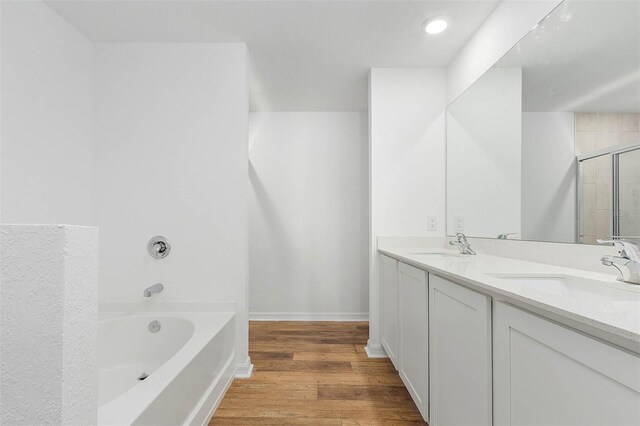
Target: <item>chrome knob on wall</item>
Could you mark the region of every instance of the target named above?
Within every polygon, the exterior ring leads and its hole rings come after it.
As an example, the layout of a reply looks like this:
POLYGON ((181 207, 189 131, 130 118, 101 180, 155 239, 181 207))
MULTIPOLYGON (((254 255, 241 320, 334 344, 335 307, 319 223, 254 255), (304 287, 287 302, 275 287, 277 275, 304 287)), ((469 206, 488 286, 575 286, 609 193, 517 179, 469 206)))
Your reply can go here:
POLYGON ((166 257, 170 254, 171 246, 166 237, 160 236, 154 236, 149 242, 147 248, 148 252, 153 258, 157 259, 161 259, 166 257))

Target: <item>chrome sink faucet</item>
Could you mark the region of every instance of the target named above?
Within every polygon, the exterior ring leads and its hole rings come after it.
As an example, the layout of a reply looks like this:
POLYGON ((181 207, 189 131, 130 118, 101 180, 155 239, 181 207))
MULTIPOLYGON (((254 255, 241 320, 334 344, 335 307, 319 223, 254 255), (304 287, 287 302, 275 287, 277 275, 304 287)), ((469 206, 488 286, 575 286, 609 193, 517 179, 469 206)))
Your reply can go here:
POLYGON ((597 240, 598 243, 603 244, 609 243, 621 248, 619 251, 620 256, 615 256, 607 255, 602 257, 601 261, 603 265, 615 267, 621 274, 618 280, 633 284, 640 284, 640 247, 632 243, 621 240, 597 240))
POLYGON ((159 283, 158 283, 148 287, 144 290, 143 296, 149 298, 147 297, 151 297, 154 294, 162 292, 164 288, 163 284, 159 283))
POLYGON ((475 251, 471 247, 466 237, 463 233, 456 233, 457 241, 450 241, 449 244, 454 246, 458 248, 461 254, 470 255, 476 255, 475 251))

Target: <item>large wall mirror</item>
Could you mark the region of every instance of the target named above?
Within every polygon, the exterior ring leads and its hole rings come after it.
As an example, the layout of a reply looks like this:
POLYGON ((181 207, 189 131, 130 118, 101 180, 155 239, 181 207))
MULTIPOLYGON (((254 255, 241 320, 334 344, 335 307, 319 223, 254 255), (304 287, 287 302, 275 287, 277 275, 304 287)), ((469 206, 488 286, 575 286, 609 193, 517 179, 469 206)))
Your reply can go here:
POLYGON ((469 236, 480 237, 595 244, 597 239, 609 239, 613 236, 640 241, 640 2, 634 0, 614 1, 565 0, 489 70, 451 104, 447 111, 447 233, 463 232, 469 236))

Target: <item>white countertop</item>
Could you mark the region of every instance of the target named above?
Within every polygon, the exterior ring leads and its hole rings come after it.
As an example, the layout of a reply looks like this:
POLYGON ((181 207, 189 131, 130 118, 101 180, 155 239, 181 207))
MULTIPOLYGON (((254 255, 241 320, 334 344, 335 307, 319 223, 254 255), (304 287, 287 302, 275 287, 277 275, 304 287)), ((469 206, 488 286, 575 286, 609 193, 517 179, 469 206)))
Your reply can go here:
POLYGON ((439 249, 390 249, 379 249, 379 252, 408 264, 444 277, 458 281, 478 290, 500 295, 533 307, 614 335, 632 342, 632 347, 640 352, 640 286, 619 282, 610 275, 502 257, 480 254, 473 256, 443 257, 415 254, 419 253, 458 253, 439 249), (500 274, 514 276, 564 277, 562 285, 542 285, 536 286, 534 282, 522 285, 516 282, 494 276, 500 274))

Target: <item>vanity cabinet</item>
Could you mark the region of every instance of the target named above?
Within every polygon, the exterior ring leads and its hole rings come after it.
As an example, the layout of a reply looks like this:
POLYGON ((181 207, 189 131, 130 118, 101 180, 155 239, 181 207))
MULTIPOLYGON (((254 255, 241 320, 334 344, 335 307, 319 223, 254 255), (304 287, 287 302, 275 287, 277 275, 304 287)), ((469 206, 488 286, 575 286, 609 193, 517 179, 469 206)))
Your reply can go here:
POLYGON ((429 274, 429 360, 430 382, 430 424, 435 426, 446 425, 492 425, 491 310, 491 298, 433 274, 429 274))
POLYGON ((428 419, 429 408, 428 385, 428 297, 427 272, 400 262, 398 269, 400 350, 399 374, 424 419, 428 419))
POLYGON ((381 304, 381 343, 386 352, 396 369, 399 367, 398 351, 399 347, 399 325, 398 296, 398 261, 384 255, 380 255, 381 304))
POLYGON ((640 357, 545 319, 503 303, 496 303, 494 314, 494 420, 496 425, 550 424, 575 425, 595 424, 608 425, 640 425, 640 357))
POLYGON ((381 254, 382 344, 396 367, 403 382, 424 419, 434 426, 451 425, 640 425, 640 354, 620 348, 583 333, 507 303, 505 299, 436 275, 438 271, 428 272, 381 254))

